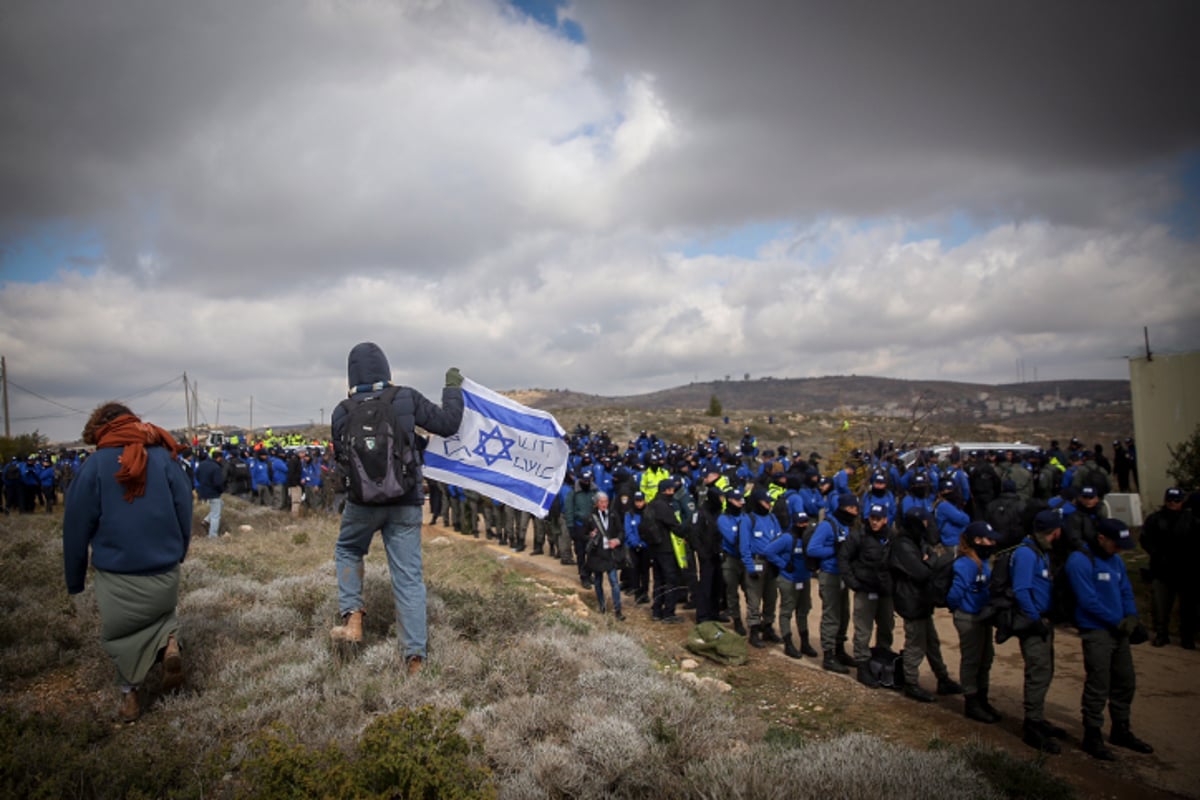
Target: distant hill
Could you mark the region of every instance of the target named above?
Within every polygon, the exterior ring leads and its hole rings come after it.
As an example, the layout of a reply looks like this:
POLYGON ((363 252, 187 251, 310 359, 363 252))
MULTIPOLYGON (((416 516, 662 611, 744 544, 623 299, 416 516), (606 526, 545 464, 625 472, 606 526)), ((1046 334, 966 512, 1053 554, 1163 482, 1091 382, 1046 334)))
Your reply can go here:
POLYGON ((1131 403, 1130 384, 1124 380, 1071 380, 993 385, 944 381, 909 380, 850 375, 813 378, 737 380, 696 383, 639 395, 605 397, 568 391, 524 390, 505 393, 524 404, 550 411, 603 407, 617 407, 637 410, 706 409, 714 394, 725 411, 797 412, 813 414, 843 412, 881 417, 908 416, 916 406, 948 418, 999 420, 1034 413, 1127 406, 1131 403))

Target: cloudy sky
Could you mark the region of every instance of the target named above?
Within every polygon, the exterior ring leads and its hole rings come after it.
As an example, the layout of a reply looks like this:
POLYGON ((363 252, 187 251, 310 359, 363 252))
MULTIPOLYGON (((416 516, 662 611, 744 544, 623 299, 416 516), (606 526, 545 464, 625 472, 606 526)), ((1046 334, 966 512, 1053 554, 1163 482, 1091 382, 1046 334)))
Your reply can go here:
POLYGON ((495 389, 566 388, 603 394, 635 393, 732 375, 798 377, 849 373, 986 382, 1128 376, 1127 357, 1141 350, 1143 325, 1160 353, 1200 348, 1200 58, 1200 3, 1007 0, 1001 3, 663 0, 202 0, 13 0, 0 7, 0 354, 7 360, 11 430, 73 439, 92 407, 115 397, 160 425, 184 424, 182 374, 197 382, 201 421, 237 425, 323 421, 344 393, 346 352, 358 341, 377 341, 391 358, 394 378, 436 396, 448 365, 495 389))

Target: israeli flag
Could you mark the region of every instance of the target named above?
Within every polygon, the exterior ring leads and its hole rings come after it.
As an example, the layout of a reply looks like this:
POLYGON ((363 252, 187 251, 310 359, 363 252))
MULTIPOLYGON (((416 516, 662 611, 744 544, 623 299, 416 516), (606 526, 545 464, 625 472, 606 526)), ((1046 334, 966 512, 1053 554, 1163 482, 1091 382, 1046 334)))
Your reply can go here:
POLYGON ((424 453, 424 475, 435 480, 473 490, 517 509, 529 512, 540 519, 545 517, 564 479, 569 452, 564 430, 549 413, 524 406, 464 377, 462 386, 464 410, 458 433, 450 437, 431 436, 424 453))

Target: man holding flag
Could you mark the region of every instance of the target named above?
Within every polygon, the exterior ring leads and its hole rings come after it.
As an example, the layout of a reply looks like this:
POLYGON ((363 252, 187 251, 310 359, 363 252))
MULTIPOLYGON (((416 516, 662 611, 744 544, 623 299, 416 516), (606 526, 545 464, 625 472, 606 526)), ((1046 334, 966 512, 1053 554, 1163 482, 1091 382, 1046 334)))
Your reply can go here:
POLYGON ((331 637, 336 641, 361 643, 363 633, 363 562, 375 532, 380 530, 387 557, 403 654, 409 675, 419 672, 425 662, 427 639, 425 586, 423 582, 420 533, 424 498, 419 465, 413 455, 417 425, 430 432, 449 435, 458 429, 463 415, 463 379, 457 368, 448 369, 440 408, 412 387, 392 385, 390 366, 385 354, 376 344, 367 342, 356 345, 348 356, 349 395, 330 414, 335 455, 350 476, 347 499, 335 548, 341 625, 332 628, 331 637), (358 423, 364 407, 380 411, 371 428, 358 423), (386 468, 386 478, 380 480, 374 471, 386 468))
POLYGON ((480 494, 541 519, 546 516, 564 479, 568 453, 564 430, 550 414, 520 405, 466 378, 455 367, 447 371, 441 408, 410 387, 392 387, 390 366, 379 346, 364 342, 351 349, 348 364, 350 395, 331 415, 335 454, 355 472, 364 491, 383 495, 355 502, 353 479, 335 551, 343 623, 332 630, 334 640, 357 642, 362 640, 363 603, 362 598, 363 559, 376 529, 383 533, 404 655, 410 675, 419 671, 426 657, 426 612, 420 548, 422 474, 429 479, 480 494), (393 413, 378 415, 371 430, 357 423, 357 407, 382 398, 393 413), (387 463, 380 451, 384 451, 395 466, 381 481, 369 473, 372 464, 387 463), (384 490, 390 481, 405 486, 415 478, 414 487, 395 500, 384 490), (417 426, 431 434, 423 449, 417 426))

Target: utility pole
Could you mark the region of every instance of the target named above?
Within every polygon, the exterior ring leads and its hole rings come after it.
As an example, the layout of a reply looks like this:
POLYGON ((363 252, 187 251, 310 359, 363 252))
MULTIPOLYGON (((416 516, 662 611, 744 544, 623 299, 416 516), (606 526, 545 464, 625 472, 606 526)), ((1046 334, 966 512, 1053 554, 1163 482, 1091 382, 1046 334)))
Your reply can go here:
POLYGON ((185 370, 183 374, 183 387, 185 398, 185 405, 186 425, 188 432, 189 441, 190 441, 192 424, 190 394, 188 384, 188 378, 185 370))
POLYGON ((5 358, 0 355, 0 384, 2 384, 2 390, 4 422, 4 432, 5 438, 11 438, 10 422, 9 417, 7 371, 5 358))
POLYGON ((221 400, 218 396, 217 400, 216 415, 214 423, 214 427, 220 426, 219 425, 220 404, 221 400))

